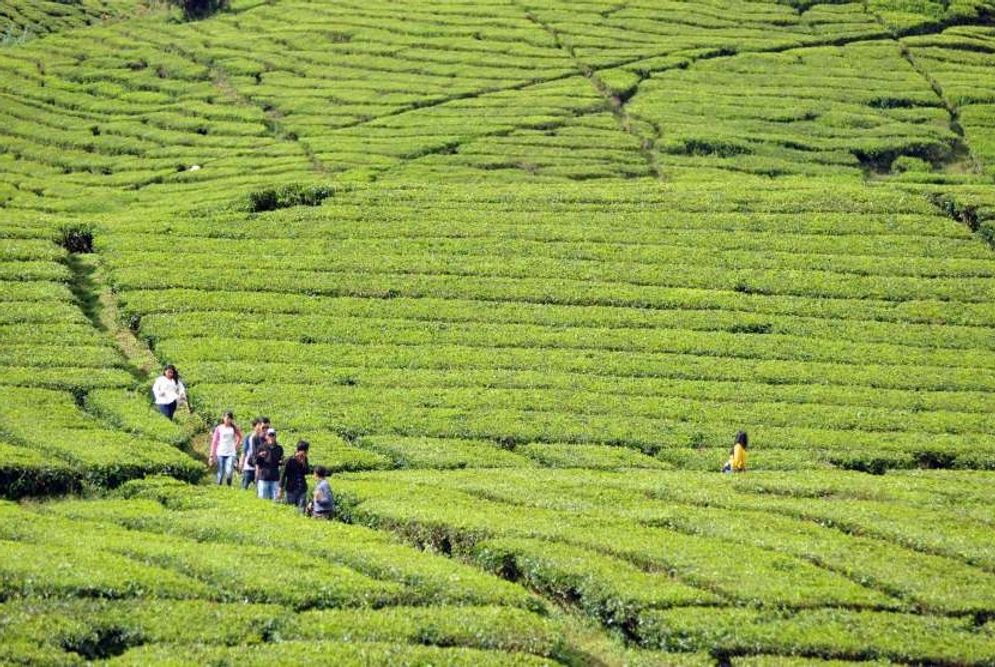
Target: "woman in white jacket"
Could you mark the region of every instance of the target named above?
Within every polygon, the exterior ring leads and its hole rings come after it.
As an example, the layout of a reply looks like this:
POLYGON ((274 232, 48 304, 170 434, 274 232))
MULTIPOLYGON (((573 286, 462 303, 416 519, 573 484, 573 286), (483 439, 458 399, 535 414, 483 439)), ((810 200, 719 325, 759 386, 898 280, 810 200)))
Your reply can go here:
POLYGON ((155 381, 152 390, 156 406, 163 415, 172 420, 179 401, 186 401, 186 395, 185 388, 175 367, 171 364, 165 367, 162 375, 155 381))

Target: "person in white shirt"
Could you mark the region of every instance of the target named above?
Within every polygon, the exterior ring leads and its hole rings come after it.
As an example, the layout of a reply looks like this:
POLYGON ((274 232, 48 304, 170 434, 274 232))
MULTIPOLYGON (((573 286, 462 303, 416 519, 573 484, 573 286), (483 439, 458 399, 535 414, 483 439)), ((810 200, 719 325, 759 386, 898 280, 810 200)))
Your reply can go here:
POLYGON ((218 486, 225 482, 231 487, 238 446, 242 439, 243 435, 241 431, 234 421, 234 414, 230 411, 225 411, 221 423, 216 427, 213 433, 209 461, 209 465, 213 465, 216 461, 218 466, 217 480, 218 486))
POLYGON ((165 367, 162 375, 155 381, 152 390, 156 406, 163 415, 172 420, 179 401, 186 401, 186 393, 185 388, 175 367, 171 364, 165 367))

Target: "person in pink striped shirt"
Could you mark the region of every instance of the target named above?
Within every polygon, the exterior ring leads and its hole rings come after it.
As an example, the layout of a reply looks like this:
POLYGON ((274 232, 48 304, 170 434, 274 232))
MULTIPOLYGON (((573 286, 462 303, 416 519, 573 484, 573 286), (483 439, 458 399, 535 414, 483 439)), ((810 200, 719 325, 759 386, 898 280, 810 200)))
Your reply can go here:
POLYGON ((212 437, 209 465, 217 464, 218 468, 217 475, 217 482, 219 486, 225 482, 231 487, 233 477, 238 445, 243 440, 243 434, 235 422, 233 412, 225 411, 221 423, 215 428, 212 437))

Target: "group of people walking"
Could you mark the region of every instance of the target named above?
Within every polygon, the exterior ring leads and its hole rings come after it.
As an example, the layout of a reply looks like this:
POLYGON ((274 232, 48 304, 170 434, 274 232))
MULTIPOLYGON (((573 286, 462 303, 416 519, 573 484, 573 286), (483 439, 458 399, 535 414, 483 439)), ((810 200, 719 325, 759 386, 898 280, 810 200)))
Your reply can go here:
POLYGON ((245 435, 235 422, 235 414, 226 411, 211 435, 211 451, 207 465, 217 465, 217 483, 231 486, 236 470, 242 474, 241 486, 244 491, 254 484, 259 498, 295 505, 300 511, 318 519, 330 518, 335 508, 335 502, 328 480, 328 469, 323 466, 315 466, 312 472, 307 453, 312 447, 307 440, 299 440, 292 457, 286 458, 269 417, 257 417, 252 420, 252 429, 245 435), (314 495, 309 503, 307 477, 313 473, 315 481, 314 495))
POLYGON ((209 465, 217 467, 216 480, 218 484, 231 486, 236 471, 241 472, 241 487, 244 491, 254 485, 259 498, 295 505, 301 512, 320 519, 330 518, 334 511, 334 499, 328 480, 328 470, 323 466, 311 467, 308 460, 310 445, 306 440, 298 441, 293 457, 285 458, 284 450, 277 440, 277 434, 268 417, 253 418, 251 431, 245 435, 235 422, 234 414, 228 410, 212 432, 209 465), (315 481, 314 493, 309 503, 308 497, 308 476, 313 473, 315 481))
MULTIPOLYGON (((309 443, 303 439, 298 442, 293 456, 285 460, 283 447, 277 442, 277 432, 272 426, 268 417, 253 418, 251 432, 244 435, 235 423, 233 412, 227 411, 213 431, 209 465, 217 465, 217 483, 231 485, 236 470, 241 473, 241 486, 244 491, 254 484, 259 498, 286 502, 318 518, 329 518, 334 508, 334 500, 327 480, 328 470, 322 466, 316 466, 313 471, 316 483, 312 502, 307 501, 307 476, 312 472, 308 461, 309 443)), ((152 389, 157 408, 169 419, 173 419, 178 403, 186 401, 186 390, 174 365, 167 365, 152 389)), ((746 431, 738 431, 729 458, 721 470, 725 473, 745 472, 748 437, 746 431)))
MULTIPOLYGON (((254 485, 259 498, 284 502, 298 507, 300 511, 316 518, 330 518, 334 511, 334 499, 328 480, 328 469, 319 465, 312 470, 308 460, 309 443, 303 439, 298 442, 293 456, 285 460, 283 447, 277 442, 277 434, 268 417, 259 417, 252 420, 252 430, 246 434, 239 428, 231 411, 226 411, 212 433, 209 466, 217 466, 216 480, 218 484, 231 486, 236 471, 241 474, 241 488, 245 490, 254 485), (308 499, 308 475, 314 474, 315 488, 310 503, 308 499)), ((175 366, 169 363, 153 384, 152 393, 157 409, 172 421, 179 404, 187 402, 186 389, 175 366)))

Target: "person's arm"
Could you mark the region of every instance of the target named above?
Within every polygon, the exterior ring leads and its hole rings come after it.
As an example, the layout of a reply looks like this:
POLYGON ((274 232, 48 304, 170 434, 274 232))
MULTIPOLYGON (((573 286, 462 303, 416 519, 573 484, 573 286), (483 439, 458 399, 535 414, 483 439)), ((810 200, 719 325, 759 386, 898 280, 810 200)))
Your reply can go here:
POLYGON ((211 444, 209 460, 209 464, 213 464, 216 459, 216 454, 219 443, 220 437, 220 432, 219 434, 220 427, 216 427, 213 432, 211 444))
POLYGON ((291 463, 289 462, 283 469, 280 478, 279 487, 280 493, 284 490, 286 486, 288 473, 291 463))

